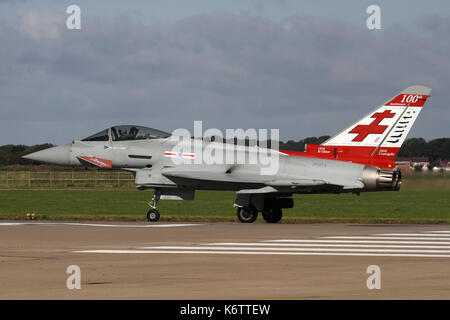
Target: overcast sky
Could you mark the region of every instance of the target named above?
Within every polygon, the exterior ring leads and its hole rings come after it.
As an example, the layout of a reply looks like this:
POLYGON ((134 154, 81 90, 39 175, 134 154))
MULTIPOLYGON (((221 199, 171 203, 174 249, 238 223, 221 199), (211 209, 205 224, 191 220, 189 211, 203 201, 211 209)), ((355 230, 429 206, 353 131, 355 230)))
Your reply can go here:
POLYGON ((178 128, 193 129, 193 120, 203 120, 203 128, 278 128, 282 140, 297 140, 310 136, 331 135, 341 130, 408 86, 418 84, 431 86, 432 94, 409 136, 430 139, 450 136, 450 1, 370 1, 354 0, 332 1, 249 0, 131 1, 98 0, 92 1, 0 0, 0 144, 70 143, 73 138, 80 139, 110 126, 120 124, 137 124, 169 131, 178 128), (366 8, 371 4, 378 4, 381 9, 382 30, 369 30, 366 26, 366 8), (65 22, 68 16, 66 9, 71 3, 81 6, 81 30, 67 30, 65 22))

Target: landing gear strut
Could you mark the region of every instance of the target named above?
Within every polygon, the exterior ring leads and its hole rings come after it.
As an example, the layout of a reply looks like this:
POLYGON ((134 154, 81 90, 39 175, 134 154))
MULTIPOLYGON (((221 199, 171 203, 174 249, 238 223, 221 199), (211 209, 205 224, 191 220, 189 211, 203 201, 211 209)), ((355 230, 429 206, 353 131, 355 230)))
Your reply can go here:
POLYGON ((160 214, 158 210, 157 209, 157 202, 159 201, 161 194, 162 193, 158 190, 155 190, 155 192, 151 202, 148 203, 148 205, 153 209, 150 209, 147 213, 147 220, 150 222, 157 222, 160 218, 160 214))

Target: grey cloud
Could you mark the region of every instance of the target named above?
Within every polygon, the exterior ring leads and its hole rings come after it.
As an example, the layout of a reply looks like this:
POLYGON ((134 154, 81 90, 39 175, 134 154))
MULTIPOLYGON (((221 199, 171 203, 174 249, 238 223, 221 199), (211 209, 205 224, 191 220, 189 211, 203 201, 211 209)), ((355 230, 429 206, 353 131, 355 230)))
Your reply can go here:
POLYGON ((196 15, 171 25, 145 25, 122 16, 110 21, 83 24, 81 31, 70 31, 61 26, 58 30, 58 38, 36 39, 14 27, 5 26, 0 36, 1 43, 0 90, 2 115, 0 144, 9 143, 68 142, 74 137, 80 138, 104 127, 120 123, 136 123, 168 130, 180 127, 192 128, 193 120, 203 120, 206 127, 231 128, 240 127, 280 128, 282 139, 299 139, 306 136, 332 134, 343 128, 392 95, 412 84, 423 84, 433 87, 433 98, 411 134, 430 138, 448 135, 448 115, 446 102, 450 97, 447 88, 450 78, 450 63, 447 57, 450 38, 444 37, 437 43, 433 36, 444 31, 450 24, 445 18, 436 25, 425 22, 426 34, 417 34, 399 27, 390 28, 378 33, 334 19, 309 16, 293 16, 279 22, 257 17, 219 12, 215 14, 196 15))
POLYGON ((431 35, 441 35, 448 34, 450 31, 450 16, 442 16, 435 14, 428 14, 416 19, 416 23, 421 25, 424 29, 431 32, 431 35))

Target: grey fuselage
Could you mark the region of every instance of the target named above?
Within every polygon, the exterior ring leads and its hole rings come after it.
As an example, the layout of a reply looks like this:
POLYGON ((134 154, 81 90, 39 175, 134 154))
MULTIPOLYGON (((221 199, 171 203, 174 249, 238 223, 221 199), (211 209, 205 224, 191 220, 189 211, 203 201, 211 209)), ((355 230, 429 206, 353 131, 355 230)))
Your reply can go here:
POLYGON ((40 151, 29 157, 37 160, 65 165, 87 165, 80 158, 85 157, 111 160, 111 167, 135 172, 137 187, 141 189, 152 188, 184 188, 218 190, 229 190, 256 189, 268 186, 274 187, 278 192, 299 193, 347 192, 372 191, 378 189, 378 174, 376 168, 349 162, 298 156, 291 156, 269 149, 254 147, 237 146, 229 143, 214 142, 192 139, 189 143, 196 144, 197 149, 204 153, 206 148, 211 148, 215 150, 226 150, 230 148, 236 148, 234 161, 223 161, 223 163, 196 163, 195 159, 185 159, 181 157, 168 157, 167 153, 180 148, 179 140, 170 137, 166 138, 125 141, 75 141, 71 144, 40 151), (240 163, 236 160, 240 157, 248 158, 254 152, 265 152, 272 155, 278 162, 277 170, 269 174, 263 174, 261 170, 264 166, 258 163, 240 163))

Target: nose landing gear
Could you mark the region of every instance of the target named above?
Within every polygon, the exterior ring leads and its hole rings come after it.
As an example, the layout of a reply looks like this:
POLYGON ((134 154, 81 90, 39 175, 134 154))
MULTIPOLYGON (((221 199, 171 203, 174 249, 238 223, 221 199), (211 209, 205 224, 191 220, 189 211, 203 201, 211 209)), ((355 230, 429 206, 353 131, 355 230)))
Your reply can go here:
POLYGON ((151 202, 148 203, 148 205, 153 209, 150 209, 147 213, 147 220, 150 222, 157 222, 160 218, 160 214, 158 210, 157 209, 157 202, 159 201, 161 194, 162 193, 158 190, 155 190, 155 192, 151 202))
POLYGON ((152 209, 147 212, 147 220, 150 222, 155 222, 159 220, 160 216, 160 215, 159 211, 155 209, 152 209))

